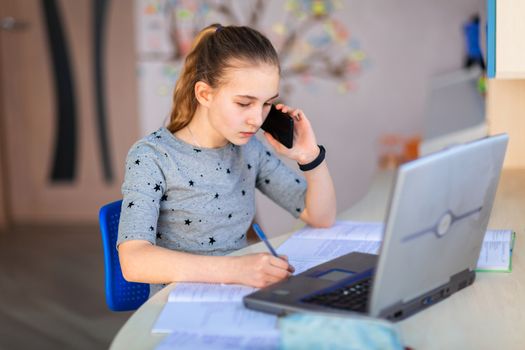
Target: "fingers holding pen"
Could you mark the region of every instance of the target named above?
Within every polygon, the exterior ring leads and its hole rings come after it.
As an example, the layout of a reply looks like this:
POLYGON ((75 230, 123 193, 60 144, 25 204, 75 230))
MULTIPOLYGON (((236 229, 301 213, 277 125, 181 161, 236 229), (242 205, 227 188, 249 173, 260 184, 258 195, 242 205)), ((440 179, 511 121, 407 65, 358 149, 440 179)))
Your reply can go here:
POLYGON ((235 278, 234 283, 239 283, 253 286, 257 288, 261 288, 280 281, 291 276, 292 272, 291 268, 286 259, 274 256, 268 253, 256 253, 234 258, 237 263, 236 273, 237 277, 235 278))
POLYGON ((284 260, 288 263, 288 267, 287 270, 291 273, 293 274, 295 271, 295 267, 290 264, 289 263, 288 256, 284 255, 279 255, 279 258, 284 260))
POLYGON ((288 277, 293 273, 294 269, 289 265, 287 256, 283 255, 278 255, 267 238, 266 235, 256 222, 252 226, 255 232, 271 253, 263 253, 255 254, 255 257, 257 257, 258 261, 255 267, 260 273, 260 278, 269 283, 273 283, 288 277))
POLYGON ((289 277, 292 272, 291 270, 291 266, 288 262, 287 256, 281 255, 277 257, 270 255, 269 254, 270 260, 270 264, 269 266, 273 275, 283 278, 289 277))

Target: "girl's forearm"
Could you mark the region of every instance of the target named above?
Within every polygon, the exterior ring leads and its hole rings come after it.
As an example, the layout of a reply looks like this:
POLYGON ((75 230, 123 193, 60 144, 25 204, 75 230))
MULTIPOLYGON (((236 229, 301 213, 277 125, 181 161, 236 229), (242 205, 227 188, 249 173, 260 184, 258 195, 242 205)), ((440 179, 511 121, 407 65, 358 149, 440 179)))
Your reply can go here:
POLYGON ((168 283, 181 281, 192 282, 231 283, 236 283, 232 270, 235 271, 235 257, 221 256, 206 256, 176 251, 157 246, 152 245, 147 242, 128 242, 123 244, 119 248, 119 254, 123 274, 126 280, 145 283, 168 283))
POLYGON ((305 203, 305 211, 301 217, 301 218, 310 225, 316 227, 329 227, 334 223, 336 215, 336 197, 333 182, 325 159, 319 166, 314 169, 304 172, 307 183, 307 187, 305 203))

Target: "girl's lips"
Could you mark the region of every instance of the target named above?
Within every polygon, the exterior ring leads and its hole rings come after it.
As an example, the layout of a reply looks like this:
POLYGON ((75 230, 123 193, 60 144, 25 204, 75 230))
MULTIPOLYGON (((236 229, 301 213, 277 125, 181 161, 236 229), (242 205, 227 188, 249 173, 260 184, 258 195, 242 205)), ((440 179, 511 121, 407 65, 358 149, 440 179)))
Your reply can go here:
POLYGON ((252 132, 241 132, 241 135, 244 137, 250 137, 254 135, 256 133, 252 132))

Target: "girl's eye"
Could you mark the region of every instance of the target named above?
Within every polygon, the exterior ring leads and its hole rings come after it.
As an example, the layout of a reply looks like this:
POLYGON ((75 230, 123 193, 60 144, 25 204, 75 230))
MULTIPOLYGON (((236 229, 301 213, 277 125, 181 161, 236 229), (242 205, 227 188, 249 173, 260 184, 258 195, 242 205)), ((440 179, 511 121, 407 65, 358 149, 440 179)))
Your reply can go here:
POLYGON ((265 103, 264 105, 265 107, 273 105, 270 103, 265 103))
POLYGON ((237 103, 238 105, 242 107, 248 107, 249 105, 250 104, 245 104, 238 102, 237 103))

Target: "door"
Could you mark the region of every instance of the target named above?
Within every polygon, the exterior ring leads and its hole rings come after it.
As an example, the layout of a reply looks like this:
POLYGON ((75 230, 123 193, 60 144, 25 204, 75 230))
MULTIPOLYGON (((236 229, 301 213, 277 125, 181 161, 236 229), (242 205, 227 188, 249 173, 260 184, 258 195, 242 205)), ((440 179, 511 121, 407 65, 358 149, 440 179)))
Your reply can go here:
POLYGON ((138 137, 138 125, 134 55, 133 2, 124 0, 1 0, 0 5, 0 48, 1 106, 0 141, 2 165, 2 191, 9 222, 58 223, 96 222, 99 207, 103 204, 120 198, 120 188, 124 172, 124 160, 128 149, 138 137))

